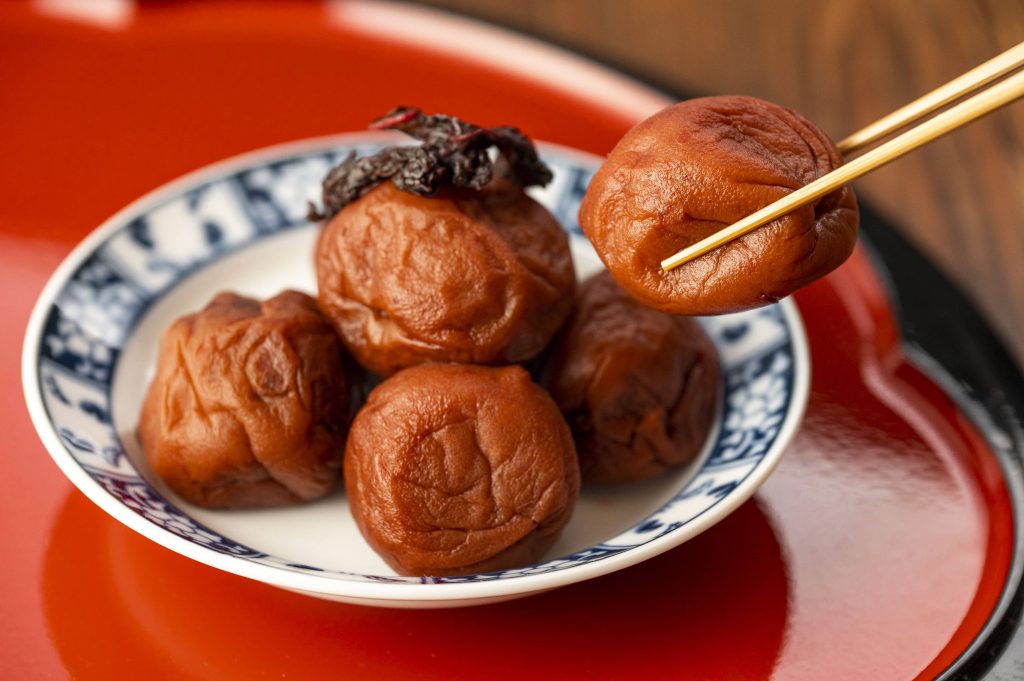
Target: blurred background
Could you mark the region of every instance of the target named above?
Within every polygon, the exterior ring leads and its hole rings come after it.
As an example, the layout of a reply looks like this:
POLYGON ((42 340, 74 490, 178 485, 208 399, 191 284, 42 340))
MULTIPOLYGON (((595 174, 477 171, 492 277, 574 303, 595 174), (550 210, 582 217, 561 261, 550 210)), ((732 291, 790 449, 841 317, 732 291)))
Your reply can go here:
MULTIPOLYGON (((674 94, 748 94, 763 97, 800 111, 838 139, 1024 39, 1024 2, 1013 0, 720 0, 514 0, 431 0, 419 3, 478 17, 538 36, 621 68, 674 94)), ((1024 103, 1019 103, 870 175, 858 183, 860 197, 892 222, 973 297, 1013 351, 1019 363, 1024 364, 1024 103)))

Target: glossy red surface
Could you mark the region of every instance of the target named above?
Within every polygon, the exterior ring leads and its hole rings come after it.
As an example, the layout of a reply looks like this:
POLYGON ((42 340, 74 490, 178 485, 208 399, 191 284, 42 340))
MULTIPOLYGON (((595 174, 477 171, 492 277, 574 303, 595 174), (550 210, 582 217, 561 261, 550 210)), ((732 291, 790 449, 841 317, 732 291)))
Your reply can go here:
MULTIPOLYGON (((193 563, 136 535, 95 508, 61 476, 32 431, 19 388, 20 342, 30 307, 53 267, 95 225, 137 196, 186 171, 242 151, 287 140, 354 129, 396 103, 411 103, 486 123, 514 122, 535 136, 603 154, 636 118, 622 102, 567 92, 579 84, 566 74, 565 88, 556 88, 557 68, 531 79, 380 35, 394 29, 395 10, 366 4, 264 3, 92 3, 129 9, 97 23, 60 10, 76 3, 0 4, 0 319, 0 405, 7 456, 0 483, 0 535, 4 552, 0 661, 3 678, 111 679, 126 675, 181 679, 694 678, 903 681, 930 678, 950 662, 982 625, 999 593, 1009 558, 1012 519, 998 467, 978 434, 943 393, 903 360, 885 296, 863 254, 796 297, 807 322, 814 365, 811 400, 805 423, 780 468, 750 503, 696 540, 635 568, 537 597, 493 606, 451 611, 398 611, 347 606, 287 593, 193 563)), ((499 57, 523 65, 529 57, 506 51, 499 57)))

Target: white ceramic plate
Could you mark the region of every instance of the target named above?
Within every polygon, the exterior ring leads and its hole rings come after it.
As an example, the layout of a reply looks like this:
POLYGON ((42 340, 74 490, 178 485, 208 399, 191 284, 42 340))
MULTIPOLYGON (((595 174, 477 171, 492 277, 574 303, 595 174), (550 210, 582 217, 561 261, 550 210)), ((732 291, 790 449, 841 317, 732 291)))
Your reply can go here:
MULTIPOLYGON (((160 333, 172 319, 202 307, 215 292, 227 289, 264 298, 286 287, 315 292, 311 257, 315 228, 304 220, 307 200, 315 200, 323 173, 349 151, 370 152, 382 142, 381 135, 368 133, 317 139, 255 152, 197 171, 142 198, 100 226, 63 262, 43 291, 31 317, 23 351, 23 380, 27 403, 39 435, 59 467, 78 488, 108 513, 153 541, 205 564, 273 585, 329 599, 399 607, 449 607, 497 601, 537 593, 627 567, 681 544, 722 519, 749 498, 775 467, 799 424, 808 397, 809 357, 800 316, 791 301, 745 313, 701 320, 717 345, 722 361, 725 396, 717 423, 700 458, 690 466, 642 483, 583 490, 571 522, 544 562, 522 568, 462 577, 414 578, 396 576, 364 542, 350 516, 343 491, 316 502, 285 509, 250 511, 212 511, 192 506, 172 493, 147 468, 134 433, 142 397, 153 367, 160 333)), ((599 158, 546 143, 541 152, 556 172, 554 182, 535 194, 561 221, 570 234, 577 270, 582 279, 602 266, 575 223, 577 207, 599 158)))

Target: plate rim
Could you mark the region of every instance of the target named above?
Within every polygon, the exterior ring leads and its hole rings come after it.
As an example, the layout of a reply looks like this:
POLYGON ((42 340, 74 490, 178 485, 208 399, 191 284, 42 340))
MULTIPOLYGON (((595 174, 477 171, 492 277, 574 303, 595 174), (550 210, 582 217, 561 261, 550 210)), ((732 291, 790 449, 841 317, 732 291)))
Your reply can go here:
MULTIPOLYGON (((87 234, 57 266, 40 292, 29 317, 22 346, 21 374, 23 393, 34 429, 51 458, 75 487, 110 516, 155 543, 208 566, 274 586, 334 598, 401 602, 418 601, 468 601, 525 595, 599 577, 639 563, 685 543, 724 519, 752 496, 779 464, 802 423, 810 392, 811 359, 805 327, 798 308, 790 296, 776 303, 791 333, 794 362, 791 404, 776 437, 758 465, 724 499, 677 530, 641 545, 597 561, 539 574, 519 575, 514 579, 429 583, 399 583, 346 580, 328 576, 296 572, 223 553, 201 546, 151 523, 114 498, 74 460, 60 440, 47 413, 39 380, 40 350, 47 317, 71 275, 99 246, 123 227, 127 216, 149 211, 189 187, 221 178, 257 163, 278 160, 285 156, 325 150, 353 141, 394 140, 393 132, 351 132, 307 138, 261 147, 198 168, 156 187, 119 210, 87 234)), ((564 155, 600 161, 601 156, 561 144, 538 141, 538 147, 556 149, 564 155)))

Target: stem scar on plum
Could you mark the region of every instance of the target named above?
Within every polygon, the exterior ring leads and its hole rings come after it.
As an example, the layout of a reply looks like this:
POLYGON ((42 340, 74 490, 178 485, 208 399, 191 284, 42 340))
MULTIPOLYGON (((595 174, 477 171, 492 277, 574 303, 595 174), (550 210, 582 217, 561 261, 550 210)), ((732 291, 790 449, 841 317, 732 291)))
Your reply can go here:
POLYGON ((311 202, 307 218, 312 221, 329 220, 348 204, 366 193, 378 184, 389 179, 401 190, 424 196, 432 196, 445 187, 483 189, 493 177, 495 164, 488 152, 494 146, 503 158, 501 169, 522 186, 545 185, 552 179, 551 170, 540 159, 531 141, 516 128, 507 126, 483 128, 448 115, 425 115, 418 108, 398 107, 368 125, 371 130, 398 130, 422 142, 420 146, 390 146, 370 156, 358 157, 352 152, 324 178, 322 194, 323 210, 318 210, 311 202))

